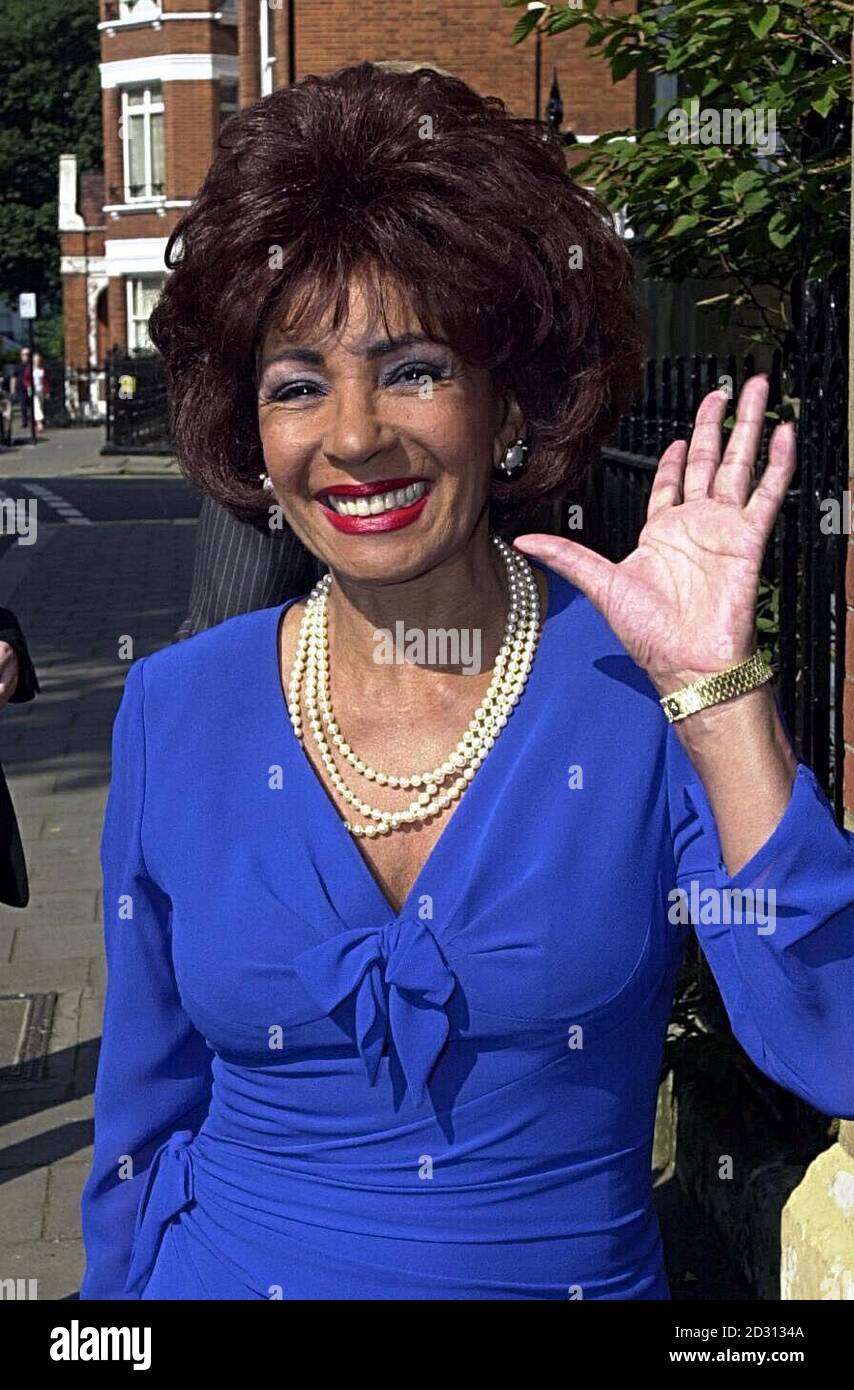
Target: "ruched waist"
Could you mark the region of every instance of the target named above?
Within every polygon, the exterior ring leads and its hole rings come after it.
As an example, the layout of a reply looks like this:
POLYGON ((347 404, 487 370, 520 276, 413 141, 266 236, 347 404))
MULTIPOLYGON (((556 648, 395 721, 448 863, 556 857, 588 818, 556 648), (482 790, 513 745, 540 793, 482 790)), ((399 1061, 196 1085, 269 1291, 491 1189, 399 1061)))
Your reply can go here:
MULTIPOLYGON (((639 1270, 657 1269, 658 1228, 651 1202, 651 1177, 638 1150, 554 1162, 550 1167, 508 1176, 506 1164, 472 1157, 460 1165, 422 1153, 415 1156, 407 1179, 402 1165, 377 1169, 365 1161, 323 1168, 317 1161, 301 1162, 283 1153, 259 1152, 242 1143, 177 1131, 157 1152, 151 1165, 139 1208, 127 1292, 137 1294, 151 1274, 165 1230, 175 1217, 252 1282, 266 1268, 261 1284, 280 1282, 285 1249, 289 1274, 302 1247, 334 1269, 336 1262, 374 1268, 384 1259, 390 1268, 418 1270, 418 1281, 524 1279, 527 1286, 592 1288, 607 1268, 612 1282, 623 1273, 628 1285, 639 1270)), ((644 1296, 627 1292, 611 1296, 644 1296)))

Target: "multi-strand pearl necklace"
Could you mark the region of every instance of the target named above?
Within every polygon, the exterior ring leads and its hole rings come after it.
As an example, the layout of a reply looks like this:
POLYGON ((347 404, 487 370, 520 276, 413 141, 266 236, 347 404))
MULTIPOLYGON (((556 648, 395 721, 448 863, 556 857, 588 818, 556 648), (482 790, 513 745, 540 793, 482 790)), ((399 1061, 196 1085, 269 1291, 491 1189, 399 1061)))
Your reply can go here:
POLYGON ((367 824, 343 823, 352 835, 374 837, 439 814, 466 790, 520 698, 532 666, 539 635, 539 593, 533 569, 525 557, 494 535, 492 539, 506 564, 510 603, 504 638, 495 663, 492 681, 460 741, 446 760, 431 770, 402 776, 381 772, 362 762, 344 738, 333 714, 330 698, 327 600, 333 577, 327 573, 313 588, 303 612, 291 674, 288 699, 291 721, 298 740, 303 743, 303 708, 320 757, 333 785, 347 804, 368 818, 367 824), (378 786, 421 789, 407 808, 396 812, 375 808, 346 785, 333 758, 332 747, 359 775, 378 786))

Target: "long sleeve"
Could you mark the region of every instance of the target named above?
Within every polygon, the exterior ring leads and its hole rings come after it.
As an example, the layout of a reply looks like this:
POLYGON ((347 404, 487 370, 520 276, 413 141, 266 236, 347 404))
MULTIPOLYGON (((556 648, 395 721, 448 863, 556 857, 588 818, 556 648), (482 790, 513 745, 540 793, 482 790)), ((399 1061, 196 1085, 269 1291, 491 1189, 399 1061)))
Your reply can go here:
POLYGON ((747 864, 732 876, 727 872, 712 808, 701 782, 673 728, 668 729, 668 785, 677 885, 685 896, 681 899, 718 985, 736 1038, 759 1068, 773 1080, 825 1114, 854 1119, 854 836, 839 827, 831 806, 811 769, 799 760, 790 800, 776 828, 747 864))
POLYGON ((197 1131, 209 1107, 211 1088, 211 1050, 182 1009, 171 958, 171 902, 147 871, 142 843, 146 766, 146 743, 144 717, 145 658, 131 665, 113 730, 112 773, 101 842, 105 944, 108 975, 101 1048, 95 1087, 95 1135, 93 1164, 81 1198, 82 1229, 87 1261, 80 1299, 124 1299, 139 1296, 125 1292, 137 1212, 149 1164, 158 1147, 180 1126, 197 1131))
POLYGON ((217 625, 237 614, 276 605, 308 593, 324 570, 287 524, 280 530, 241 520, 206 496, 202 501, 196 535, 193 579, 186 617, 177 631, 175 641, 217 625))

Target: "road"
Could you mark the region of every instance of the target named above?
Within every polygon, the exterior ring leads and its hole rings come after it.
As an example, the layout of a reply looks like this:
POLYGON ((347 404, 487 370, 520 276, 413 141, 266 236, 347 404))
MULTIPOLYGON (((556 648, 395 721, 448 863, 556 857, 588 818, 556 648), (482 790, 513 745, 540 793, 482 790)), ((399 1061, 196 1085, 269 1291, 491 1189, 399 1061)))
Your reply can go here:
MULTIPOLYGON (((100 457, 100 429, 63 430, 35 445, 0 452, 0 517, 28 516, 35 502, 35 543, 22 545, 18 533, 0 534, 0 603, 15 610, 28 637, 42 688, 35 701, 0 711, 0 755, 17 808, 30 871, 31 902, 25 911, 0 906, 0 1279, 36 1280, 39 1299, 74 1299, 85 1264, 79 1230, 79 1195, 91 1161, 92 1097, 104 992, 98 845, 110 764, 110 733, 129 661, 169 643, 184 614, 191 579, 198 494, 181 478, 173 460, 100 457)), ((727 1276, 720 1247, 667 1173, 656 1189, 674 1299, 748 1296, 727 1276)))

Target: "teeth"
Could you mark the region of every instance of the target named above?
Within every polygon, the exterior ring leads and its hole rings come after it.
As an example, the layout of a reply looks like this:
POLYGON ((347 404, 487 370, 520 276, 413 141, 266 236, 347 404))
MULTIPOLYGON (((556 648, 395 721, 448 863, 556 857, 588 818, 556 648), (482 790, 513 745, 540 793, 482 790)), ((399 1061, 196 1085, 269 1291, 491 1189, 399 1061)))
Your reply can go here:
POLYGON ((377 515, 390 510, 408 505, 424 495, 428 485, 422 481, 389 492, 375 494, 370 497, 350 498, 333 495, 326 495, 325 500, 327 505, 339 514, 349 516, 362 516, 377 515))

